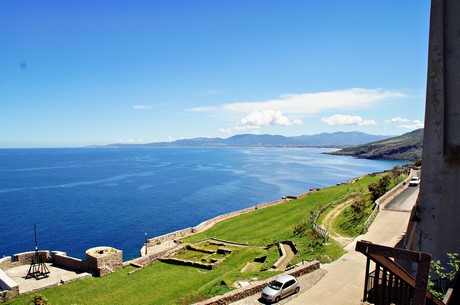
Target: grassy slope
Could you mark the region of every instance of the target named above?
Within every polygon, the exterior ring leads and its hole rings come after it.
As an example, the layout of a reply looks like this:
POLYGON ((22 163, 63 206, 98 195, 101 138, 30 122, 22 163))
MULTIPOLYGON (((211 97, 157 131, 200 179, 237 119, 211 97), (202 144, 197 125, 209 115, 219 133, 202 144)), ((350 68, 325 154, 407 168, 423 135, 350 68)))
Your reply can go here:
MULTIPOLYGON (((102 278, 90 278, 45 290, 41 292, 53 305, 64 304, 188 304, 201 298, 206 298, 229 291, 229 287, 221 283, 232 284, 236 279, 267 278, 277 274, 272 272, 263 272, 256 270, 246 273, 239 272, 246 263, 268 252, 259 247, 275 242, 287 239, 293 239, 302 252, 293 261, 317 259, 324 261, 335 260, 344 253, 343 249, 331 239, 329 245, 321 246, 314 244, 305 236, 293 235, 293 228, 296 223, 310 216, 309 210, 316 211, 327 203, 338 199, 349 192, 367 190, 367 184, 378 181, 379 176, 363 178, 351 186, 347 184, 330 187, 311 194, 304 198, 287 202, 276 206, 257 210, 251 213, 229 219, 216 225, 205 232, 186 238, 186 242, 194 241, 207 237, 215 237, 234 241, 247 242, 254 246, 247 249, 236 251, 229 256, 226 261, 211 271, 188 267, 170 265, 162 263, 156 263, 135 273, 127 275, 134 268, 128 267, 102 278)), ((6 304, 25 304, 29 296, 23 296, 6 304)))
MULTIPOLYGON (((370 193, 366 188, 366 193, 362 194, 366 199, 368 203, 360 219, 353 219, 353 215, 352 208, 348 207, 335 219, 333 223, 334 229, 337 233, 343 236, 350 237, 356 237, 364 232, 362 230, 364 224, 369 216, 372 212, 375 205, 371 203, 370 197, 370 193)), ((400 176, 398 181, 394 181, 391 178, 391 184, 388 186, 387 191, 391 189, 398 183, 407 177, 407 175, 403 175, 405 176, 400 176)), ((380 178, 383 176, 379 175, 378 177, 380 178)), ((368 183, 370 185, 370 179, 368 183)))

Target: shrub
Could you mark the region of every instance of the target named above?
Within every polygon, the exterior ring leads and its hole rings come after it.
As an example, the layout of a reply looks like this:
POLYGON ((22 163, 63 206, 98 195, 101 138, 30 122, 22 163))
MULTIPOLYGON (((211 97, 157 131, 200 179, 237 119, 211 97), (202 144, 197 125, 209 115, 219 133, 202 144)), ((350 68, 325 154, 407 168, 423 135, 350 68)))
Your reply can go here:
POLYGON ((33 296, 29 298, 28 303, 28 304, 39 305, 51 305, 48 301, 43 295, 39 294, 34 294, 33 296))
POLYGON ((294 235, 298 235, 300 236, 305 235, 306 230, 312 226, 310 225, 312 225, 310 221, 303 220, 299 220, 294 226, 293 233, 294 235))
POLYGON ((439 299, 443 299, 448 289, 452 284, 459 269, 460 265, 460 259, 458 253, 447 253, 448 258, 449 260, 448 264, 450 267, 449 271, 446 271, 446 269, 439 260, 431 261, 430 268, 431 273, 429 277, 428 288, 431 293, 439 299), (435 274, 438 278, 436 280, 432 280, 431 274, 435 274))

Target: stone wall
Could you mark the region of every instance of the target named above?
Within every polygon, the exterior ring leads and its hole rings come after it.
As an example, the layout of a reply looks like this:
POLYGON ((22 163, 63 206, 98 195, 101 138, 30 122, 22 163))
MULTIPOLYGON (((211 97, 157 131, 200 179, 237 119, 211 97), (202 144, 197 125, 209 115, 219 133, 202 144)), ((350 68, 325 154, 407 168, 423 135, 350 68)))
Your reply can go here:
MULTIPOLYGON (((237 301, 261 292, 266 285, 271 281, 280 275, 278 275, 273 277, 266 280, 262 281, 253 282, 250 286, 245 287, 229 292, 223 295, 212 298, 201 302, 193 304, 195 305, 225 305, 230 304, 237 301)), ((320 268, 320 262, 316 261, 313 261, 300 266, 289 271, 285 273, 298 277, 311 272, 320 268)))
POLYGON ((93 275, 101 277, 113 272, 115 270, 123 268, 122 251, 111 247, 96 247, 90 249, 86 251, 86 261, 87 267, 95 274, 93 275))
MULTIPOLYGON (((35 255, 35 251, 31 251, 29 252, 25 252, 17 254, 14 254, 13 258, 14 262, 18 263, 20 265, 26 265, 31 264, 32 260, 32 259, 35 255)), ((47 250, 42 250, 38 252, 40 257, 42 258, 44 262, 51 262, 50 257, 50 252, 47 250)))
POLYGON ((55 251, 57 252, 52 252, 52 260, 54 264, 60 267, 67 269, 79 271, 91 271, 88 268, 87 263, 83 260, 67 256, 65 252, 59 252, 55 251))
MULTIPOLYGON (((218 216, 209 220, 205 221, 194 227, 182 229, 171 233, 155 237, 147 240, 149 245, 155 245, 170 241, 178 240, 189 236, 198 233, 202 232, 210 228, 216 224, 224 220, 241 215, 252 212, 256 210, 288 202, 289 201, 283 200, 279 200, 260 204, 241 210, 221 215, 218 216)), ((296 196, 301 199, 309 194, 307 193, 296 196)))
POLYGON ((11 299, 16 297, 19 296, 19 288, 18 284, 11 279, 4 271, 0 270, 0 289, 3 290, 2 294, 4 299, 11 299))
POLYGON ((131 265, 135 267, 142 268, 147 266, 157 261, 161 258, 167 256, 171 253, 171 249, 164 251, 137 258, 131 260, 127 262, 126 263, 131 265))
POLYGON ((3 270, 7 270, 13 267, 13 262, 12 264, 11 256, 7 256, 9 257, 0 258, 0 269, 3 270))
POLYGON ((185 260, 172 257, 169 257, 160 259, 163 262, 170 264, 176 265, 180 265, 194 267, 204 269, 211 270, 215 267, 220 264, 224 261, 224 259, 216 260, 215 262, 211 263, 205 263, 194 261, 185 260))

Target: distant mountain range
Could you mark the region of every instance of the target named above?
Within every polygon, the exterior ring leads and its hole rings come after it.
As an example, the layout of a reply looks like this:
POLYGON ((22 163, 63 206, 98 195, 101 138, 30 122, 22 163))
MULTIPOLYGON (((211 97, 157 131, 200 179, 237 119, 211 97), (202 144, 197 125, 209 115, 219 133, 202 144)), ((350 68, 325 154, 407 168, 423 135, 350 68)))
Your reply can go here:
POLYGON ((400 136, 387 139, 366 144, 348 147, 332 153, 330 154, 339 155, 346 155, 360 158, 386 160, 399 160, 416 161, 422 158, 423 134, 423 129, 418 129, 400 136))
POLYGON ((158 142, 143 144, 122 144, 94 145, 88 147, 107 147, 111 148, 120 147, 334 147, 338 148, 367 143, 390 138, 392 136, 372 135, 360 132, 336 132, 334 133, 324 133, 313 135, 305 135, 289 137, 278 135, 270 135, 266 134, 262 135, 245 134, 237 135, 227 138, 201 138, 183 139, 171 142, 158 142))

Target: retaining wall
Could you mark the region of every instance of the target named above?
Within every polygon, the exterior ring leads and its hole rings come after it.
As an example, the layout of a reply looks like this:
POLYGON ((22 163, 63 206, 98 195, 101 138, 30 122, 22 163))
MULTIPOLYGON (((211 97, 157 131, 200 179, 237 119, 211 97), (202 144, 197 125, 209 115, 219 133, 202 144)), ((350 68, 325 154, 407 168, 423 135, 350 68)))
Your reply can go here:
POLYGON ((143 256, 126 262, 123 264, 130 265, 131 265, 135 267, 142 268, 147 266, 159 260, 160 258, 170 256, 175 253, 179 251, 184 247, 182 246, 174 248, 165 250, 161 252, 156 253, 147 255, 148 256, 143 256))
MULTIPOLYGON (((266 285, 280 275, 278 275, 273 277, 266 280, 262 281, 253 282, 250 286, 245 287, 229 292, 223 295, 212 298, 201 302, 193 304, 195 305, 225 305, 230 304, 237 301, 261 292, 266 285)), ((320 261, 313 261, 300 266, 296 268, 292 269, 284 273, 298 277, 311 272, 315 270, 320 269, 320 261)))
MULTIPOLYGON (((252 207, 218 216, 209 220, 205 221, 194 227, 182 229, 171 233, 148 239, 148 244, 153 245, 160 244, 167 241, 172 241, 180 239, 198 233, 202 232, 210 228, 216 224, 224 220, 241 215, 255 211, 255 210, 287 202, 286 200, 279 200, 256 205, 252 207)), ((297 196, 300 198, 301 195, 297 196)))
POLYGON ((387 203, 388 203, 399 194, 408 183, 412 177, 413 175, 413 170, 411 169, 409 176, 404 180, 390 190, 386 192, 386 193, 376 200, 376 205, 377 203, 380 209, 386 208, 385 207, 387 203))

